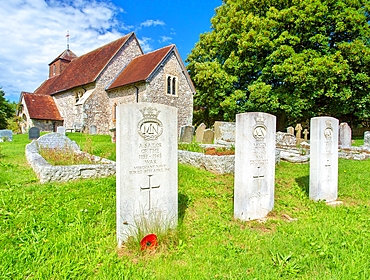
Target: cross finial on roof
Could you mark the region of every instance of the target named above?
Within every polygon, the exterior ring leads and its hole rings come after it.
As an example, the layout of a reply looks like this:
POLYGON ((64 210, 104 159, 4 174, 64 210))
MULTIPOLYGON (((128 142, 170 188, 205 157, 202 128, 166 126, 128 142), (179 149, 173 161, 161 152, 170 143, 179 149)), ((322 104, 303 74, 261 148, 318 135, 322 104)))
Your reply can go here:
POLYGON ((69 38, 70 34, 69 36, 69 31, 67 31, 67 36, 66 34, 67 40, 67 50, 69 50, 69 38))

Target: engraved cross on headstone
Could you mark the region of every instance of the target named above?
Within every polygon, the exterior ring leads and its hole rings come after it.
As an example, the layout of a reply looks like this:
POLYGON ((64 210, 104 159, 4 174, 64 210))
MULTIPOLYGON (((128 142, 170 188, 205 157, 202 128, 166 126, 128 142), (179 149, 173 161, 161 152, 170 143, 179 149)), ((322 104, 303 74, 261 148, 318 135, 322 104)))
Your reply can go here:
POLYGON ((257 193, 259 195, 261 195, 261 179, 265 177, 265 176, 260 174, 260 168, 262 167, 258 166, 257 168, 258 172, 257 170, 257 175, 255 175, 254 174, 253 179, 256 179, 257 181, 258 190, 257 193))
POLYGON ((148 210, 152 209, 151 208, 151 190, 154 189, 161 187, 159 186, 161 185, 153 186, 151 184, 151 177, 154 175, 148 175, 148 186, 144 187, 140 187, 140 190, 143 191, 148 190, 149 199, 148 208, 149 206, 148 210))

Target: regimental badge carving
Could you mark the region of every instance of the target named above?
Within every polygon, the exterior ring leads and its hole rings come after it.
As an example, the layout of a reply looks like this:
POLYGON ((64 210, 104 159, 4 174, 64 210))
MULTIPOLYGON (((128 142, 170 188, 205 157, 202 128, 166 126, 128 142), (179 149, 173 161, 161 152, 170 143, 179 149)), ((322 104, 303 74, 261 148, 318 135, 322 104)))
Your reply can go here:
POLYGON ((264 123, 265 122, 265 118, 264 117, 260 115, 260 116, 255 117, 256 124, 253 128, 253 135, 256 140, 262 140, 265 138, 267 129, 264 123))
POLYGON ((139 111, 143 114, 143 118, 138 124, 138 134, 146 140, 157 140, 159 136, 163 133, 163 125, 161 121, 157 118, 160 112, 161 111, 157 109, 152 107, 147 107, 139 111))
POLYGON ((324 135, 326 139, 331 139, 333 135, 333 130, 332 126, 331 121, 326 121, 326 127, 324 131, 324 135))

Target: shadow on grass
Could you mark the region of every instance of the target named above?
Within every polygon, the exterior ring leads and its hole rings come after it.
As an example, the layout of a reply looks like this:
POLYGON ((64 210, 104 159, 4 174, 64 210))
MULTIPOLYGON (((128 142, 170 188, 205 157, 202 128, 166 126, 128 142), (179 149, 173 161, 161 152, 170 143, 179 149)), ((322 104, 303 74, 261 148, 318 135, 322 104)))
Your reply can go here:
POLYGON ((183 221, 185 214, 186 210, 188 207, 190 200, 188 196, 184 194, 180 193, 178 195, 178 219, 180 223, 183 221))
POLYGON ((308 176, 299 177, 295 179, 296 182, 301 189, 305 192, 308 197, 309 195, 309 176, 307 175, 308 176))

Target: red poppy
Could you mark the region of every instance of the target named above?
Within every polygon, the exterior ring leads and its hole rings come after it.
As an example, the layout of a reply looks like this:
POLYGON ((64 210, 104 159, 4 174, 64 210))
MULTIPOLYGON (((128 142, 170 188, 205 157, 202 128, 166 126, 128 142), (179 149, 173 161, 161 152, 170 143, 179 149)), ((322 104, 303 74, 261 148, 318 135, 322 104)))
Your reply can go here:
POLYGON ((154 234, 148 234, 150 235, 146 235, 140 242, 141 249, 142 251, 148 249, 155 249, 157 246, 158 245, 157 240, 157 236, 154 234))

